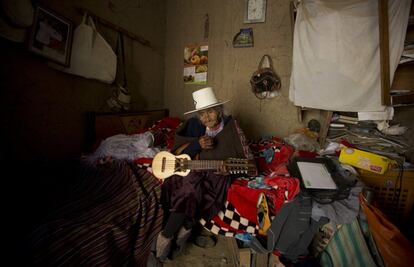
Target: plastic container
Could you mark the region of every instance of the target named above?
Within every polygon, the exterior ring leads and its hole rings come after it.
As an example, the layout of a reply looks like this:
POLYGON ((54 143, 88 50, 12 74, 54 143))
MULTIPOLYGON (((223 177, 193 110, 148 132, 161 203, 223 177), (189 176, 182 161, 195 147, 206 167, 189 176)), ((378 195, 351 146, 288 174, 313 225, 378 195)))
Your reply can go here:
POLYGON ((368 171, 360 170, 359 172, 359 176, 366 186, 368 188, 374 192, 374 197, 373 202, 375 202, 382 211, 398 225, 410 224, 409 218, 414 205, 414 170, 404 170, 400 192, 400 196, 396 200, 395 194, 398 193, 399 185, 397 178, 399 175, 399 170, 395 169, 391 169, 382 175, 376 174, 368 171))

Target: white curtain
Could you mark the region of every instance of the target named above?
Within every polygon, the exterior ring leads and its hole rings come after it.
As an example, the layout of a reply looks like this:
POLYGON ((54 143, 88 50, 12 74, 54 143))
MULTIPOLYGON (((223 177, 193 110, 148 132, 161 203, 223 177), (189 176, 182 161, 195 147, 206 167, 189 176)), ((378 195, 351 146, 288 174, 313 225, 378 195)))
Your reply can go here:
MULTIPOLYGON (((381 111, 385 108, 381 103, 379 40, 378 0, 303 0, 298 7, 294 31, 293 60, 289 97, 292 102, 298 106, 328 110, 345 111, 381 111)), ((390 80, 392 80, 404 47, 404 43, 410 10, 411 0, 389 0, 389 28, 390 80)))

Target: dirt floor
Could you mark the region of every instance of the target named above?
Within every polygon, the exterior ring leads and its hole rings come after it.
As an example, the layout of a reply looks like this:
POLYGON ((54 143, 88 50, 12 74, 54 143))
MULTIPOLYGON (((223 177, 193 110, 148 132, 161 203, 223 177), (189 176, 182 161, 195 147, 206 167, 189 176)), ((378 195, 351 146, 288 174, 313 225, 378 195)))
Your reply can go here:
POLYGON ((182 254, 172 261, 168 260, 164 263, 164 267, 223 267, 232 266, 230 267, 238 266, 237 259, 231 243, 233 241, 223 236, 218 236, 218 242, 214 247, 210 248, 202 248, 195 245, 189 242, 186 247, 182 254))

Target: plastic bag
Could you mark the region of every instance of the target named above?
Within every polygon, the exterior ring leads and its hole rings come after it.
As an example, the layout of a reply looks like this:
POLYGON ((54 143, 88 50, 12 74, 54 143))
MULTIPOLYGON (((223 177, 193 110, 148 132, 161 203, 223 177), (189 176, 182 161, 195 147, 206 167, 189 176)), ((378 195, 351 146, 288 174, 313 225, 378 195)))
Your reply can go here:
POLYGON ((62 71, 87 78, 94 79, 111 84, 115 80, 117 65, 117 57, 111 47, 97 31, 92 18, 85 13, 82 22, 77 27, 74 32, 72 47, 72 52, 71 56, 70 67, 66 68, 52 63, 50 65, 55 68, 62 71))
POLYGON ((368 203, 361 193, 360 195, 360 203, 367 218, 369 229, 374 239, 384 262, 387 267, 395 267, 412 266, 412 257, 414 254, 414 248, 408 240, 404 236, 395 225, 391 223, 381 211, 377 208, 368 203))
POLYGON ((284 138, 284 141, 288 143, 293 146, 296 150, 306 151, 315 152, 320 150, 320 147, 317 141, 307 136, 306 134, 302 133, 294 133, 289 135, 289 136, 284 138))

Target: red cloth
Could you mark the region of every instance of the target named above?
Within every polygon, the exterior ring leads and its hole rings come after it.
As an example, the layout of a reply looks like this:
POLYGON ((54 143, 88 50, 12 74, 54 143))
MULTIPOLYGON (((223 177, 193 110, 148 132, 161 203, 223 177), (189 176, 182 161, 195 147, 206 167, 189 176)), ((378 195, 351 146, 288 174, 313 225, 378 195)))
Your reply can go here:
POLYGON ((270 212, 274 215, 278 212, 285 202, 291 200, 296 196, 300 189, 299 184, 299 180, 295 178, 285 177, 265 177, 265 183, 273 187, 273 189, 255 189, 247 187, 247 181, 243 180, 235 180, 230 187, 227 194, 227 200, 236 208, 240 215, 246 218, 250 221, 258 224, 257 215, 257 203, 259 195, 263 192, 268 199, 270 212))
POLYGON ((289 171, 286 165, 282 164, 275 168, 271 173, 267 175, 267 177, 271 177, 282 176, 288 177, 289 175, 289 171))
POLYGON ((319 154, 315 152, 313 152, 300 150, 298 151, 297 152, 299 157, 314 158, 318 156, 319 156, 319 154))
POLYGON ((283 143, 281 139, 277 137, 272 137, 271 139, 267 139, 261 140, 259 142, 250 144, 250 147, 254 155, 258 168, 259 172, 265 174, 269 174, 278 170, 281 166, 285 166, 294 152, 294 148, 287 144, 283 143), (264 155, 265 151, 271 149, 272 149, 274 153, 273 157, 270 162, 267 162, 264 155))
POLYGON ((136 133, 142 133, 148 131, 149 131, 153 134, 154 138, 154 146, 163 147, 164 147, 170 150, 173 146, 174 141, 174 137, 176 129, 178 128, 182 121, 178 118, 172 117, 166 117, 154 123, 151 127, 140 130, 136 133))
POLYGON ((344 146, 353 148, 357 148, 357 147, 345 139, 341 139, 340 144, 344 145, 344 146))
MULTIPOLYGON (((166 117, 154 123, 151 127, 139 130, 135 133, 140 134, 149 131, 153 134, 154 138, 154 146, 159 147, 166 147, 167 149, 171 149, 173 145, 174 139, 175 131, 181 123, 180 119, 172 117, 166 117)), ((138 158, 133 161, 141 167, 146 169, 151 166, 153 158, 138 158)))
MULTIPOLYGON (((290 201, 299 193, 300 189, 300 182, 297 178, 287 177, 272 176, 272 177, 267 176, 264 180, 265 184, 269 185, 275 188, 276 186, 276 193, 277 199, 281 199, 282 198, 287 201, 290 201)), ((284 202, 277 201, 276 206, 277 211, 280 209, 284 202)))
POLYGON ((135 163, 139 165, 146 166, 150 166, 152 162, 153 158, 138 158, 134 160, 134 164, 135 163))
POLYGON ((156 122, 150 127, 143 129, 137 131, 138 134, 141 133, 151 130, 162 128, 168 128, 175 129, 180 125, 181 121, 179 118, 171 117, 166 117, 156 122))

